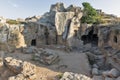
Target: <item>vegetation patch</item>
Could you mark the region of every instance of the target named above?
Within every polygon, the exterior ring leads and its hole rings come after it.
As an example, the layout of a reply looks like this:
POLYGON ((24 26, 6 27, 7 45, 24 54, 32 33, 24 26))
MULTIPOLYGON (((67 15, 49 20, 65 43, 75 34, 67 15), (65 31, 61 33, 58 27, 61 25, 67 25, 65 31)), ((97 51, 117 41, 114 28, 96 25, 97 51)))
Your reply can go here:
POLYGON ((20 24, 21 22, 15 20, 9 19, 11 20, 7 20, 6 23, 11 24, 20 24))
POLYGON ((101 17, 99 13, 97 13, 96 9, 95 9, 87 2, 83 2, 82 4, 84 9, 83 10, 84 15, 83 16, 81 20, 82 23, 88 23, 88 24, 92 23, 96 23, 97 24, 101 22, 101 17))

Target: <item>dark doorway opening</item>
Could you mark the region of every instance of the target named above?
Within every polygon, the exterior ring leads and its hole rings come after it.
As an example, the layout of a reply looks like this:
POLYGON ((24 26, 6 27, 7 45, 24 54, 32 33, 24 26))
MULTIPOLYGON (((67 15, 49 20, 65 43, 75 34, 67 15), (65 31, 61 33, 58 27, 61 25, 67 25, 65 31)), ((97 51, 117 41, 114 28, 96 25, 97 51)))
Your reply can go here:
POLYGON ((117 43, 118 42, 117 37, 118 36, 114 36, 114 42, 117 43))
POLYGON ((98 35, 97 34, 93 34, 92 39, 92 43, 98 45, 98 35))
POLYGON ((81 40, 85 43, 83 44, 92 43, 94 45, 98 45, 98 38, 97 34, 94 34, 94 30, 93 29, 87 34, 89 35, 83 35, 81 38, 81 40))
POLYGON ((36 39, 33 39, 31 42, 31 46, 36 46, 36 39))

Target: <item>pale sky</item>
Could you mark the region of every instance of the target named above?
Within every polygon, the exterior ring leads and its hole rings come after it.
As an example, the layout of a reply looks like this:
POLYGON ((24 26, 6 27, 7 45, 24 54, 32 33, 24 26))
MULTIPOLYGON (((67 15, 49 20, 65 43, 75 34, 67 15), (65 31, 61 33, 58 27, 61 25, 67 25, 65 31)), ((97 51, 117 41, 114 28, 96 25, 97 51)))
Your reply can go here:
POLYGON ((64 3, 66 7, 71 4, 72 4, 82 7, 82 2, 89 2, 94 8, 101 9, 105 12, 110 14, 114 14, 118 16, 120 16, 120 0, 0 0, 0 16, 2 16, 6 18, 25 18, 27 17, 36 15, 40 15, 44 14, 44 13, 49 11, 51 4, 55 4, 57 2, 62 2, 64 3))

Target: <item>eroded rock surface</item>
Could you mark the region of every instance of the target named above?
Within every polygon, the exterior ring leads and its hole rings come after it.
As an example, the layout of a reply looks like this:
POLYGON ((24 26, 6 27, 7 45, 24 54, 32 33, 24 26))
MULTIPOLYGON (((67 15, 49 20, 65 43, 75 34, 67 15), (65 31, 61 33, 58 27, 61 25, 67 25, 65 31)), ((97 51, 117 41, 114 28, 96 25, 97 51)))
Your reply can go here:
POLYGON ((66 72, 62 75, 64 76, 59 80, 92 80, 92 79, 84 75, 75 73, 70 72, 66 72))
POLYGON ((14 59, 12 57, 8 57, 6 58, 5 59, 5 63, 8 68, 12 71, 18 75, 14 76, 13 76, 8 79, 9 80, 20 80, 18 79, 23 80, 35 80, 36 78, 36 66, 28 62, 25 62, 24 60, 24 62, 20 60, 14 59))

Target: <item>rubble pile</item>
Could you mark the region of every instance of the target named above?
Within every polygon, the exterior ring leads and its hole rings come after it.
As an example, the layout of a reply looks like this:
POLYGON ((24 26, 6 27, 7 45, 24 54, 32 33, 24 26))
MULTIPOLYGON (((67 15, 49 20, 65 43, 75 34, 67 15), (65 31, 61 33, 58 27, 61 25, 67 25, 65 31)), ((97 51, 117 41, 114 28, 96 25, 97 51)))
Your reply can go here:
POLYGON ((33 54, 32 60, 37 61, 44 64, 49 65, 56 63, 60 60, 59 55, 57 53, 53 53, 48 51, 41 48, 41 50, 40 48, 38 52, 37 50, 37 52, 33 54))
POLYGON ((24 61, 24 62, 20 60, 15 59, 11 57, 7 57, 6 59, 5 57, 5 64, 10 70, 16 74, 18 75, 10 77, 9 78, 8 80, 20 80, 18 79, 23 80, 35 80, 36 78, 36 66, 28 62, 24 61))

